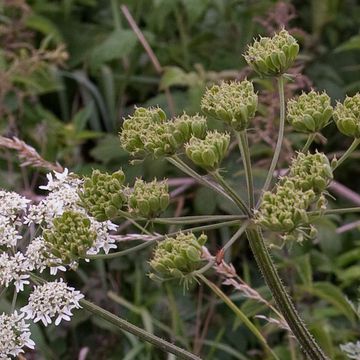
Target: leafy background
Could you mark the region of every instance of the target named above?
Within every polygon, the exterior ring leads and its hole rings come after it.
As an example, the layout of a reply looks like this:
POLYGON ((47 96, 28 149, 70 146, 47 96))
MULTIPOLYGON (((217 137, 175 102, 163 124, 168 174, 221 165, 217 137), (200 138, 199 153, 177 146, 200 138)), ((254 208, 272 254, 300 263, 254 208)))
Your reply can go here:
MULTIPOLYGON (((199 101, 206 86, 221 80, 251 78, 255 82, 262 103, 250 133, 257 187, 261 185, 276 136, 278 101, 273 81, 256 78, 246 66, 242 53, 255 36, 270 34, 284 26, 300 41, 301 53, 294 69, 295 81, 287 84, 286 94, 288 98, 312 87, 327 91, 335 101, 360 91, 360 6, 356 0, 293 1, 209 0, 57 0, 3 0, 0 5, 0 135, 7 137, 18 137, 36 149, 43 158, 85 175, 95 168, 111 171, 123 167, 130 182, 138 175, 149 179, 168 177, 177 192, 167 216, 176 215, 226 213, 231 211, 229 204, 215 197, 206 189, 182 183, 182 175, 162 161, 147 161, 130 166, 128 157, 120 148, 117 134, 123 118, 132 113, 134 106, 159 105, 170 115, 200 112, 199 101), (151 50, 145 49, 134 31, 136 26, 151 50)), ((195 287, 185 294, 174 284, 160 285, 147 278, 149 251, 106 262, 99 260, 82 266, 76 273, 67 274, 68 279, 97 303, 150 331, 175 341, 206 359, 265 359, 270 358, 253 337, 206 288, 195 287)), ((357 304, 360 269, 360 242, 357 215, 324 219, 318 224, 319 234, 317 241, 273 250, 274 257, 301 313, 322 346, 332 359, 346 359, 338 345, 360 338, 357 304)), ((26 354, 27 359, 173 359, 133 337, 79 311, 70 324, 44 329, 35 325, 33 331, 38 351, 26 354)), ((224 286, 224 291, 260 326, 269 343, 283 360, 303 358, 294 341, 275 325, 253 317, 257 314, 268 315, 266 307, 248 298, 245 293, 224 286)), ((21 192, 36 199, 41 196, 36 187, 44 182, 45 171, 20 166, 17 154, 7 149, 0 149, 0 186, 21 192)), ((335 206, 360 206, 359 185, 360 168, 356 166, 360 153, 356 152, 337 176, 337 183, 331 189, 335 206)), ((244 238, 237 243, 225 260, 233 263, 239 275, 267 299, 271 298, 263 283, 244 238)), ((341 154, 349 143, 330 125, 314 147, 331 155, 341 154)), ((235 148, 224 164, 227 179, 240 191, 244 191, 244 181, 238 155, 235 148)), ((282 162, 284 166, 305 139, 288 129, 282 162)), ((230 236, 234 229, 224 228, 210 233, 209 249, 214 254, 230 236)), ((3 295, 0 304, 2 310, 8 309, 10 299, 3 295)), ((125 222, 122 226, 124 233, 136 232, 125 222)), ((220 285, 222 279, 213 275, 213 280, 220 285)), ((166 232, 169 228, 159 227, 157 231, 166 232)))

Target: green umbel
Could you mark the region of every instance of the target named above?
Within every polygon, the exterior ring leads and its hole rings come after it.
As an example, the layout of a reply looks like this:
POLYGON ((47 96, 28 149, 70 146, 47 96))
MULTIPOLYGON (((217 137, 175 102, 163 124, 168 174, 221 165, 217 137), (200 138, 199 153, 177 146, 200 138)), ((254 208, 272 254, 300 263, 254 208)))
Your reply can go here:
POLYGON ((360 138, 360 93, 356 93, 352 98, 347 96, 343 103, 337 103, 334 112, 334 119, 337 126, 340 132, 347 136, 355 138, 360 138))

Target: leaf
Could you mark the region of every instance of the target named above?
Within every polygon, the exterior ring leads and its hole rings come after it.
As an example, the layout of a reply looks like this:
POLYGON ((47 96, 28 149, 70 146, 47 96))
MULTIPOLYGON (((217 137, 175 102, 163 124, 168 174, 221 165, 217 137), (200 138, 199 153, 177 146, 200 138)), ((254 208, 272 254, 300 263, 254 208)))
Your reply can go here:
POLYGON ((306 254, 302 256, 295 259, 295 265, 299 275, 303 283, 307 286, 311 286, 312 284, 312 268, 310 260, 310 254, 306 254))
POLYGON ((42 33, 46 35, 51 35, 54 41, 59 44, 63 42, 63 38, 59 30, 54 23, 47 18, 40 15, 32 15, 27 18, 26 23, 27 26, 32 29, 42 33))
POLYGON ((127 155, 120 145, 120 142, 117 136, 108 135, 101 140, 100 140, 96 147, 92 149, 90 154, 97 160, 105 164, 109 163, 114 160, 121 160, 128 157, 127 155))
POLYGON ((85 108, 77 112, 74 116, 72 120, 74 124, 75 130, 78 132, 82 131, 86 126, 87 123, 90 118, 91 115, 94 110, 94 105, 93 103, 89 103, 85 108))
POLYGON ((338 254, 341 250, 342 245, 340 236, 336 232, 336 225, 328 218, 322 218, 317 220, 315 224, 318 230, 318 234, 317 238, 319 242, 320 247, 325 254, 330 257, 333 257, 338 254))
POLYGON ((200 214, 204 214, 208 215, 213 214, 216 208, 216 198, 214 194, 213 190, 204 187, 200 187, 197 191, 195 196, 194 205, 196 213, 200 214))
POLYGON ((333 51, 336 53, 337 53, 345 51, 356 50, 360 50, 360 35, 356 35, 350 38, 350 39, 339 46, 333 51))
POLYGON ((345 270, 338 271, 337 275, 341 281, 345 282, 347 284, 343 284, 347 286, 353 282, 353 281, 358 282, 358 280, 360 277, 360 265, 355 265, 350 267, 345 270))
POLYGON ((131 51, 135 48, 137 41, 136 35, 130 30, 116 30, 109 35, 104 41, 93 49, 91 55, 91 66, 95 69, 107 62, 112 60, 119 59, 130 54, 131 51))
POLYGON ((208 6, 209 0, 182 0, 183 3, 186 10, 187 16, 189 20, 190 24, 192 24, 196 22, 204 13, 207 10, 208 6))
POLYGON ((336 262, 337 266, 342 267, 344 267, 354 262, 356 262, 360 260, 360 248, 354 248, 356 249, 352 249, 340 255, 336 260, 336 262))
POLYGON ((355 318, 355 314, 352 307, 347 301, 340 289, 334 285, 330 283, 326 282, 318 282, 313 284, 313 286, 300 286, 301 289, 326 301, 333 305, 338 311, 344 315, 354 324, 355 318))
POLYGON ((168 87, 175 86, 193 86, 200 81, 199 76, 194 72, 187 73, 179 67, 175 66, 169 66, 165 67, 163 75, 160 82, 160 90, 163 90, 168 87))

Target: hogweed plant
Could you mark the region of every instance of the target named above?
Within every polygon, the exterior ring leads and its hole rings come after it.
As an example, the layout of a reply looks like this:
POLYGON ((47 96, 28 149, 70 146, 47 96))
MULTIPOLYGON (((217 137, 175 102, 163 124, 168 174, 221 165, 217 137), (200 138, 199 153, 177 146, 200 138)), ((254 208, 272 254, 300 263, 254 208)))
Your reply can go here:
MULTIPOLYGON (((129 323, 125 320, 86 300, 83 294, 66 283, 60 275, 66 271, 76 271, 83 261, 95 259, 114 259, 154 245, 153 255, 149 262, 151 270, 150 278, 159 281, 178 281, 185 289, 203 282, 230 308, 257 338, 269 357, 279 359, 259 330, 222 290, 205 276, 210 269, 227 278, 225 283, 246 292, 248 297, 268 305, 277 316, 273 321, 289 331, 298 342, 305 356, 312 360, 328 359, 300 317, 278 273, 271 255, 271 233, 277 235, 285 244, 315 239, 317 235, 315 221, 330 214, 357 212, 360 208, 340 209, 327 209, 327 188, 334 176, 334 171, 345 161, 360 142, 360 94, 347 98, 333 109, 327 94, 314 91, 289 100, 286 108, 284 96, 284 82, 290 77, 285 73, 295 60, 299 50, 296 40, 284 30, 270 38, 261 38, 248 48, 245 58, 248 63, 260 76, 275 77, 278 84, 280 104, 279 135, 267 176, 259 198, 255 195, 247 132, 258 107, 258 98, 251 80, 214 85, 206 90, 201 103, 204 116, 185 114, 170 120, 161 108, 136 108, 133 115, 124 120, 120 138, 121 146, 136 158, 152 157, 165 159, 204 186, 208 187, 234 204, 240 211, 233 215, 192 216, 168 218, 160 218, 161 213, 169 206, 170 198, 166 180, 146 182, 138 178, 131 187, 122 170, 109 174, 94 170, 91 176, 82 178, 67 171, 47 175, 48 183, 41 188, 48 194, 37 204, 13 192, 0 191, 0 246, 0 286, 6 290, 13 291, 12 312, 0 314, 0 359, 8 359, 34 347, 29 328, 31 322, 41 322, 45 326, 71 320, 74 310, 83 308, 165 351, 184 359, 201 359, 192 353, 129 323), (223 254, 245 233, 254 256, 275 302, 275 306, 266 301, 239 278, 232 266, 225 263, 221 257, 211 255, 206 246, 206 231, 232 225, 237 230, 218 253, 223 254), (331 117, 341 133, 354 139, 348 150, 338 159, 330 159, 321 152, 310 152, 309 148, 318 133, 331 122, 331 117), (222 161, 227 155, 232 136, 237 141, 244 166, 247 188, 247 198, 243 199, 223 177, 222 161), (297 153, 284 175, 273 185, 282 145, 286 118, 296 131, 307 133, 308 139, 302 150, 297 153), (119 219, 128 219, 142 232, 136 237, 144 242, 125 250, 117 251, 116 236, 119 219), (191 228, 163 235, 154 232, 149 224, 170 224, 197 225, 191 228), (227 131, 208 130, 206 116, 213 117, 227 125, 227 131), (31 289, 26 305, 19 308, 17 300, 18 293, 31 289), (48 281, 41 276, 46 269, 54 279, 48 281), (196 170, 197 166, 208 175, 202 175, 196 170)), ((349 352, 356 344, 348 344, 342 348, 349 352)))

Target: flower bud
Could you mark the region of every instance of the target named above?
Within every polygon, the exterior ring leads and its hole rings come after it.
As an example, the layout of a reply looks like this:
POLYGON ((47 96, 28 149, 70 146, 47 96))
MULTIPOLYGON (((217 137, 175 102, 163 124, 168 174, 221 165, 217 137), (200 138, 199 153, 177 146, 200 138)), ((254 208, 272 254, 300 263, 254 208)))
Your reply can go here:
POLYGON ((340 132, 347 136, 358 138, 360 137, 360 93, 356 93, 353 97, 346 97, 343 104, 338 102, 335 108, 334 113, 334 119, 337 126, 340 132))
POLYGON ((198 269, 201 262, 202 247, 207 240, 207 236, 203 234, 197 238, 193 233, 181 233, 174 237, 168 237, 163 241, 158 243, 151 261, 150 260, 150 265, 162 278, 166 279, 177 278, 184 281, 186 276, 198 269))
POLYGON ((259 210, 256 215, 256 222, 259 224, 272 231, 290 233, 296 230, 300 225, 307 224, 309 220, 306 211, 311 204, 316 200, 315 192, 312 190, 303 191, 302 189, 297 187, 291 179, 285 178, 278 184, 274 193, 268 191, 264 193, 259 210))
POLYGON ((102 173, 98 170, 93 170, 91 177, 86 178, 83 185, 82 191, 79 192, 79 196, 81 200, 80 205, 86 209, 88 213, 98 221, 102 222, 103 221, 109 220, 117 216, 118 212, 123 206, 126 199, 124 192, 124 188, 123 184, 125 180, 125 176, 122 170, 117 171, 112 174, 102 173))
POLYGON ((185 146, 186 154, 193 163, 209 171, 212 171, 218 168, 223 159, 227 152, 230 141, 230 135, 226 133, 220 133, 216 131, 212 131, 207 133, 205 139, 200 139, 193 137, 190 140, 185 146))
POLYGON ((293 159, 290 169, 290 173, 289 175, 292 179, 295 185, 304 191, 312 190, 316 193, 320 193, 324 191, 333 177, 332 169, 329 161, 325 154, 316 152, 314 155, 309 152, 306 154, 302 153, 298 153, 297 157, 293 159))
POLYGON ((84 214, 73 211, 65 211, 62 215, 54 219, 52 228, 44 231, 43 234, 44 239, 52 255, 62 260, 63 264, 71 264, 80 258, 84 258, 87 252, 94 244, 97 236, 96 232, 92 230, 90 221, 84 214))
POLYGON ((201 102, 201 109, 207 114, 225 122, 237 131, 244 131, 248 126, 250 121, 254 116, 257 108, 258 98, 254 90, 252 82, 245 80, 241 82, 220 83, 222 85, 214 85, 205 92, 201 102))
POLYGON ((166 121, 166 114, 159 108, 136 108, 134 114, 124 121, 122 131, 120 135, 120 140, 123 148, 133 155, 140 156, 152 155, 155 158, 173 154, 177 149, 178 145, 172 136, 168 121, 166 121))
POLYGON ((130 212, 131 212, 139 216, 151 219, 157 216, 162 212, 165 211, 169 204, 170 200, 168 189, 168 185, 166 181, 159 182, 155 179, 154 181, 147 183, 141 179, 137 179, 134 185, 133 192, 129 195, 128 202, 130 212))
POLYGON ((289 100, 287 106, 287 119, 288 121, 296 131, 308 133, 314 133, 320 131, 328 124, 333 112, 330 97, 324 92, 320 94, 312 90, 310 93, 303 93, 296 99, 289 100))
POLYGON ((299 46, 295 38, 290 35, 285 29, 284 29, 271 38, 267 37, 262 37, 254 42, 253 45, 249 46, 247 51, 244 56, 248 64, 258 73, 263 76, 277 76, 282 74, 288 70, 292 65, 299 52, 299 46))

